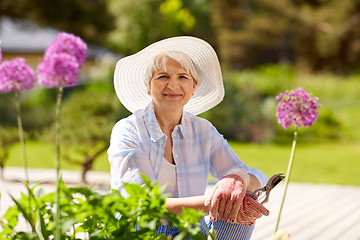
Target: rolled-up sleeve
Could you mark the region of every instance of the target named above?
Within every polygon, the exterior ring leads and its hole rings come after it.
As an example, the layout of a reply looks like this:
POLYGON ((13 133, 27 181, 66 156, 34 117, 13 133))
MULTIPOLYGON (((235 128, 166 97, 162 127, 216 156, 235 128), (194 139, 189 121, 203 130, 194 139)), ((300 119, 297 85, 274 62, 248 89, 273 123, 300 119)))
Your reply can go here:
POLYGON ((136 133, 137 132, 132 129, 132 125, 127 122, 127 119, 123 119, 116 123, 113 129, 111 134, 110 145, 107 152, 110 165, 111 177, 111 188, 114 189, 119 190, 124 182, 133 183, 141 183, 142 181, 141 177, 139 173, 142 173, 148 176, 152 181, 155 180, 153 171, 147 156, 142 149, 139 138, 136 133))
POLYGON ((221 134, 217 131, 215 127, 211 127, 211 142, 212 140, 210 160, 211 161, 210 170, 210 174, 217 179, 219 179, 227 173, 233 169, 238 168, 244 169, 247 172, 256 176, 261 184, 261 186, 265 186, 269 178, 260 170, 253 168, 251 168, 241 160, 221 134))

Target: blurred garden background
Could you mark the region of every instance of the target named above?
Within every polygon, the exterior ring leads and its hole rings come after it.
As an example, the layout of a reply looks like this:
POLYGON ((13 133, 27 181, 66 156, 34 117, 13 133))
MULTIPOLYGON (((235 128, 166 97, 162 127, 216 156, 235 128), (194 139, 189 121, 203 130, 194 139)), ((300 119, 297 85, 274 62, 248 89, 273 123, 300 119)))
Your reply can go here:
MULTIPOLYGON (((303 87, 317 97, 322 106, 319 110, 319 120, 310 128, 300 128, 296 154, 291 181, 335 184, 360 185, 360 2, 351 0, 172 0, 25 0, 0 0, 0 37, 3 60, 9 60, 17 56, 24 57, 35 70, 47 46, 55 37, 56 33, 64 31, 80 36, 88 45, 87 61, 81 71, 78 86, 65 88, 62 109, 62 168, 76 170, 86 179, 86 172, 90 170, 110 172, 106 154, 111 130, 116 121, 131 114, 120 104, 113 87, 113 73, 116 62, 119 58, 133 53, 158 40, 171 36, 190 35, 202 38, 210 43, 217 51, 222 68, 226 94, 222 103, 200 116, 210 120, 225 137, 243 161, 253 167, 262 169, 268 175, 286 171, 294 128, 285 130, 277 123, 275 115, 276 106, 275 95, 288 89, 303 87)), ((30 90, 21 92, 22 120, 26 138, 26 151, 30 168, 55 168, 55 133, 54 129, 56 90, 36 86, 30 90)), ((7 167, 22 167, 21 152, 17 128, 14 92, 0 94, 0 169, 5 172, 7 167)))

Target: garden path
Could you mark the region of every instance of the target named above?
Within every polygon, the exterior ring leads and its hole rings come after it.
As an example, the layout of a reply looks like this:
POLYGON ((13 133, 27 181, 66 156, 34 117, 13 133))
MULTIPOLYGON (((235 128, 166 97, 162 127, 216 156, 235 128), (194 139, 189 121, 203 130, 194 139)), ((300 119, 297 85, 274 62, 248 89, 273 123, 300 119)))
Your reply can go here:
MULTIPOLYGON (((279 229, 283 229, 290 233, 290 240, 360 240, 360 187, 317 184, 290 183, 288 189, 279 226, 279 229)), ((269 240, 274 229, 285 184, 281 183, 272 191, 269 202, 265 206, 271 211, 269 216, 260 218, 257 223, 251 240, 269 240)), ((25 188, 22 183, 24 172, 22 168, 6 167, 4 174, 5 180, 0 180, 0 191, 1 195, 0 208, 0 216, 2 216, 6 210, 13 203, 10 199, 9 192, 16 198, 20 196, 21 191, 25 192, 25 188)), ((30 169, 29 175, 32 183, 42 180, 41 186, 46 191, 53 191, 55 188, 53 184, 44 182, 53 182, 55 178, 55 170, 34 169, 30 169)), ((105 172, 89 172, 87 178, 95 190, 104 193, 109 192, 110 174, 105 172)), ((62 171, 63 180, 68 184, 78 185, 81 179, 79 171, 62 171)), ((209 192, 214 185, 209 185, 208 190, 209 192)))
MULTIPOLYGON (((350 186, 315 184, 310 184, 290 183, 287 190, 287 193, 280 220, 279 229, 285 229, 290 235, 290 240, 360 240, 360 187, 350 186)), ((270 211, 270 216, 259 218, 251 240, 269 240, 269 236, 274 230, 285 184, 281 184, 272 191, 269 202, 265 205, 270 211)))

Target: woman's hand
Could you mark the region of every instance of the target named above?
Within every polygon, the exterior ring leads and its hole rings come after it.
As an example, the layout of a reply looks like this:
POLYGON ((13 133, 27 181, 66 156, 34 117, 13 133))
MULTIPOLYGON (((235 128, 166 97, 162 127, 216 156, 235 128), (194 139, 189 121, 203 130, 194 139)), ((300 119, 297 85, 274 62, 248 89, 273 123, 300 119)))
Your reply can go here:
POLYGON ((244 181, 239 175, 233 174, 226 175, 218 181, 209 197, 205 200, 205 206, 210 205, 210 209, 209 213, 211 221, 216 221, 217 217, 222 220, 226 221, 230 221, 234 222, 237 221, 237 216, 240 209, 243 204, 243 200, 246 194, 246 190, 244 186, 244 181))
POLYGON ((246 225, 251 226, 255 223, 255 219, 256 220, 264 215, 267 216, 269 215, 269 211, 261 204, 255 199, 250 197, 249 194, 244 197, 242 206, 241 207, 236 217, 236 221, 234 222, 246 225))

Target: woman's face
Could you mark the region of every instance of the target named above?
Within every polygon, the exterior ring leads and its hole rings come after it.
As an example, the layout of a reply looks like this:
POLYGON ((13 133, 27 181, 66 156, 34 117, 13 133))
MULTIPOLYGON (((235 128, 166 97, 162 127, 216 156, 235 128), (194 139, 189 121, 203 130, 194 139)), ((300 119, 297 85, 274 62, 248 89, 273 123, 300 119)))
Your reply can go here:
POLYGON ((158 109, 169 110, 171 111, 182 110, 185 104, 189 101, 195 90, 196 83, 192 76, 181 66, 181 64, 174 60, 170 58, 166 60, 166 68, 161 68, 154 72, 150 80, 149 85, 149 93, 152 97, 154 105, 158 109))

